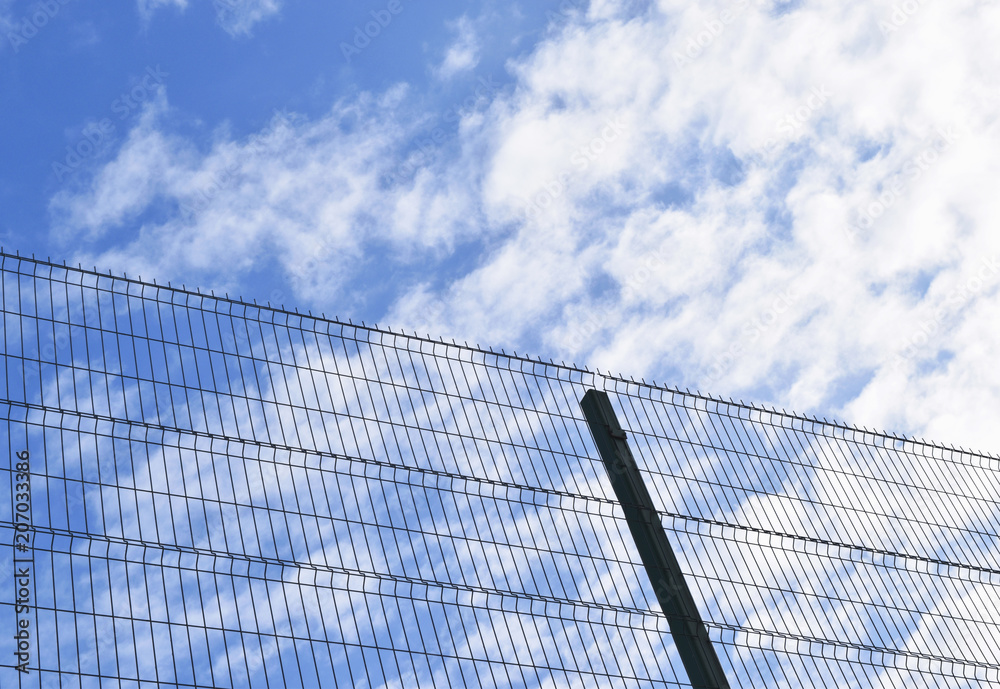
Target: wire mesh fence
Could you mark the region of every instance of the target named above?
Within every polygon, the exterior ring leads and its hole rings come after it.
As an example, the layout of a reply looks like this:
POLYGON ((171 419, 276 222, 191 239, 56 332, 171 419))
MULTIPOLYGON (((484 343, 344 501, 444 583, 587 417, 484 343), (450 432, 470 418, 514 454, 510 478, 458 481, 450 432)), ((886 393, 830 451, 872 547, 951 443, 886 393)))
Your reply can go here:
POLYGON ((1000 459, 530 359, 2 254, 3 365, 0 386, 0 467, 9 487, 0 496, 0 684, 45 687, 465 687, 686 687, 689 683, 579 406, 590 387, 609 392, 732 687, 1000 687, 1000 459))

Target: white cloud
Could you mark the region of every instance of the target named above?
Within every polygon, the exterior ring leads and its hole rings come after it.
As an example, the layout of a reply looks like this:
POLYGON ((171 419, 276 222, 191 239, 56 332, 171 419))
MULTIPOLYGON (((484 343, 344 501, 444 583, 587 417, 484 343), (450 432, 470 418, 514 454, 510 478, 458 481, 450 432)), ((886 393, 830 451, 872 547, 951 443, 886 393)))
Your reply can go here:
POLYGON ((282 0, 214 0, 219 24, 232 36, 249 36, 257 23, 279 13, 282 5, 282 0))
POLYGON ((479 61, 480 46, 475 27, 468 17, 463 17, 453 24, 453 29, 457 35, 455 40, 449 47, 441 65, 436 69, 440 79, 448 79, 462 72, 466 72, 475 68, 479 61))
MULTIPOLYGON (((1000 255, 1000 241, 992 228, 1000 209, 990 186, 997 175, 998 60, 990 42, 1000 21, 995 2, 923 3, 885 36, 878 23, 893 20, 893 5, 822 2, 792 6, 739 0, 694 4, 664 0, 654 8, 631 14, 615 3, 592 4, 587 13, 568 13, 531 54, 508 65, 516 88, 461 119, 457 140, 436 148, 412 175, 387 184, 384 177, 403 161, 420 158, 407 144, 422 131, 407 99, 389 95, 336 105, 329 115, 311 122, 292 118, 247 157, 250 143, 221 137, 207 154, 146 119, 85 195, 61 194, 52 204, 63 230, 99 235, 111 226, 128 226, 158 201, 189 204, 236 160, 240 174, 190 215, 142 225, 138 239, 89 259, 102 265, 143 265, 163 276, 194 266, 208 277, 226 255, 222 279, 231 285, 266 256, 275 258, 291 278, 299 299, 317 305, 333 290, 347 288, 360 259, 398 266, 426 265, 426 279, 399 285, 387 322, 581 362, 684 386, 768 401, 799 410, 846 415, 851 420, 991 448, 1000 438, 983 417, 1000 397, 991 354, 1000 342, 996 319, 1000 290, 993 281, 944 314, 935 333, 899 365, 897 356, 958 285, 968 281, 984 258, 1000 255), (456 245, 477 237, 486 249, 471 268, 442 280, 439 269, 456 245)), ((440 70, 443 77, 475 64, 475 33, 466 21, 440 70)))
POLYGON ((267 128, 243 140, 234 140, 220 129, 209 152, 200 154, 191 141, 164 133, 161 120, 168 108, 163 93, 144 113, 115 158, 97 172, 86 189, 65 190, 53 197, 50 206, 56 231, 65 242, 101 239, 125 226, 140 226, 135 238, 99 256, 82 256, 83 263, 113 261, 146 276, 166 276, 181 270, 196 270, 211 287, 236 289, 240 276, 270 257, 277 261, 302 300, 321 299, 335 293, 359 270, 363 251, 373 244, 393 247, 395 261, 419 261, 447 252, 457 233, 470 232, 463 210, 468 204, 448 184, 419 169, 406 186, 387 188, 386 179, 406 155, 400 149, 417 124, 402 114, 407 89, 399 87, 378 98, 368 96, 335 105, 326 117, 310 122, 288 114, 276 114, 267 128), (165 208, 166 220, 146 220, 144 215, 154 208, 165 208))
POLYGON ((1000 440, 976 412, 1000 393, 988 353, 1000 338, 995 322, 972 314, 998 307, 998 291, 987 286, 954 313, 896 386, 890 383, 892 360, 903 339, 958 281, 1000 248, 991 226, 998 210, 983 180, 996 178, 994 74, 997 60, 980 39, 998 20, 995 4, 926 5, 886 39, 877 24, 893 7, 816 3, 779 15, 747 3, 716 3, 708 9, 662 3, 665 14, 568 25, 516 68, 520 87, 483 129, 497 151, 484 167, 483 203, 496 221, 513 218, 521 207, 550 206, 522 224, 522 231, 449 294, 454 304, 451 331, 489 334, 503 342, 534 341, 562 356, 645 376, 684 371, 674 383, 739 395, 763 394, 790 408, 827 412, 839 407, 853 419, 918 432, 934 427, 989 448, 1000 440), (601 121, 621 117, 630 126, 583 171, 571 165, 572 152, 594 135, 601 121), (897 180, 902 186, 887 211, 851 243, 845 231, 897 180), (479 304, 492 304, 499 294, 518 304, 498 318, 479 304), (945 349, 961 351, 945 369, 931 364, 945 349), (943 399, 927 408, 925 386, 960 399, 943 399), (923 296, 919 283, 926 278, 940 286, 923 296), (651 269, 641 265, 654 249, 659 253, 651 269), (864 408, 849 403, 863 389, 864 408))

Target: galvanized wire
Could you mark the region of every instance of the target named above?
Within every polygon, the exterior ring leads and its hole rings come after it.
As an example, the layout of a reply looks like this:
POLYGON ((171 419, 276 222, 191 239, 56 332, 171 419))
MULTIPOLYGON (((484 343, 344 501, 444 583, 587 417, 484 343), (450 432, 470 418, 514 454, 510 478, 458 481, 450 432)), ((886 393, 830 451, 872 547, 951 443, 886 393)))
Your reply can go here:
POLYGON ((0 492, 0 640, 0 682, 36 686, 322 687, 331 686, 690 687, 583 418, 578 400, 592 386, 609 392, 731 682, 736 686, 1000 686, 1000 459, 560 365, 17 257, 0 253, 4 340, 0 411, 9 457, 0 462, 12 490, 0 492), (17 452, 30 453, 31 658, 29 675, 15 671, 16 596, 17 452))

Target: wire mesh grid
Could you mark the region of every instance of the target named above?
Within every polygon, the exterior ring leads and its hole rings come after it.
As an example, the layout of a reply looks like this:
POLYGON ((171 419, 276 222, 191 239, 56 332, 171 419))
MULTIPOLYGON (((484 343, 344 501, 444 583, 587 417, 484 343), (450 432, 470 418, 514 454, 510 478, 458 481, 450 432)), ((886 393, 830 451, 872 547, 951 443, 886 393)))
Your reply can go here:
POLYGON ((0 467, 9 479, 0 504, 0 684, 45 687, 440 687, 683 687, 689 684, 580 410, 579 400, 589 387, 609 392, 732 686, 921 687, 1000 686, 1000 542, 997 537, 1000 459, 660 387, 589 371, 2 254, 3 370, 0 426, 9 446, 0 467))

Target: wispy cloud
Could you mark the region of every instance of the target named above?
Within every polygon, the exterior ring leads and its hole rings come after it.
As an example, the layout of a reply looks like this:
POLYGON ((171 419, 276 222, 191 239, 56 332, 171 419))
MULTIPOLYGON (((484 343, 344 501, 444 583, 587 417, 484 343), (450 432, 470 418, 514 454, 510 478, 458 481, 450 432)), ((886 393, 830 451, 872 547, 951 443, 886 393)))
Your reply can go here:
POLYGON ((185 10, 188 5, 188 0, 137 0, 138 11, 144 21, 148 21, 158 8, 172 6, 181 11, 185 10))
MULTIPOLYGON (((278 14, 282 6, 282 0, 211 0, 220 26, 233 37, 250 36, 256 24, 278 14)), ((183 12, 188 7, 189 0, 137 0, 139 12, 144 21, 148 22, 159 8, 172 6, 183 12)))
POLYGON ((8 32, 13 28, 14 19, 12 10, 13 4, 13 0, 0 0, 0 31, 5 38, 8 32))
POLYGON ((260 22, 276 15, 280 12, 282 5, 282 0, 213 0, 220 26, 232 36, 250 36, 255 25, 260 22))
MULTIPOLYGON (((103 265, 157 264, 160 275, 192 265, 207 270, 221 254, 231 281, 265 258, 279 262, 301 300, 322 299, 334 285, 348 286, 365 260, 390 269, 423 261, 424 271, 392 285, 388 320, 480 342, 515 346, 685 385, 773 400, 803 410, 832 409, 914 433, 932 427, 988 445, 997 440, 978 418, 971 398, 991 399, 999 382, 981 341, 1000 344, 1000 334, 983 314, 999 305, 996 291, 984 290, 950 321, 948 334, 921 351, 904 374, 888 368, 901 338, 931 305, 927 284, 958 280, 1000 249, 990 224, 999 210, 985 181, 996 177, 996 97, 989 78, 1000 64, 983 32, 1000 24, 997 9, 981 6, 973 21, 968 3, 926 5, 890 38, 878 31, 884 7, 799 5, 778 14, 762 3, 742 3, 739 14, 685 65, 671 59, 721 13, 679 3, 629 14, 595 5, 587 12, 570 13, 526 56, 508 65, 515 84, 457 117, 458 137, 412 176, 392 176, 420 136, 422 117, 398 91, 339 103, 323 119, 290 121, 262 134, 268 145, 222 139, 205 155, 152 119, 144 122, 86 192, 64 192, 52 204, 61 231, 101 234, 103 228, 133 224, 159 200, 177 206, 177 215, 142 223, 136 237, 95 259, 103 265), (894 186, 906 164, 957 122, 962 132, 918 175, 894 186), (844 232, 889 189, 894 197, 871 230, 851 241, 844 232), (958 380, 970 401, 944 427, 933 420, 958 380), (455 247, 473 239, 486 249, 455 272, 455 247), (622 123, 612 142, 601 136, 609 122, 622 123), (772 318, 776 298, 795 294, 772 318), (655 250, 655 265, 642 263, 655 250)), ((475 61, 475 31, 461 22, 445 74, 475 61)))
POLYGON ((276 113, 267 129, 241 141, 220 135, 209 154, 199 154, 191 141, 165 132, 162 120, 168 108, 164 95, 148 106, 114 159, 78 188, 68 188, 53 197, 50 207, 55 229, 64 241, 98 239, 125 226, 141 225, 133 239, 113 250, 115 263, 124 262, 152 276, 189 268, 204 272, 205 280, 232 286, 269 253, 302 298, 310 301, 337 290, 359 270, 362 255, 373 245, 394 247, 390 260, 417 261, 442 252, 455 240, 455 233, 469 231, 462 209, 468 205, 442 181, 423 169, 402 185, 385 187, 385 178, 406 154, 403 146, 417 124, 405 114, 406 88, 398 87, 378 98, 368 96, 335 105, 325 117, 312 122, 287 113, 276 113), (167 220, 150 221, 144 216, 153 207, 165 208, 167 220))
POLYGON ((478 63, 480 50, 479 41, 473 22, 467 17, 463 17, 453 23, 452 28, 456 34, 455 40, 449 47, 441 64, 436 70, 440 79, 448 79, 459 73, 474 69, 478 63))

